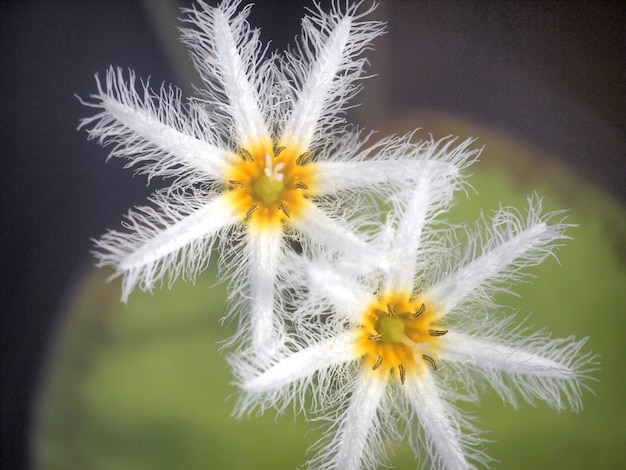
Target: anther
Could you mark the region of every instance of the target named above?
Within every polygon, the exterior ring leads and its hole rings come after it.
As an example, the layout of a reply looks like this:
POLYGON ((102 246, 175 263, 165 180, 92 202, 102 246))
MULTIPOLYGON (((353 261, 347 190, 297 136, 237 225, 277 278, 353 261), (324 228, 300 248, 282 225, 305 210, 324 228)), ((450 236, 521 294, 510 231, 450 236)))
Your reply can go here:
POLYGON ((398 367, 401 383, 403 385, 405 384, 406 376, 406 368, 401 364, 400 363, 398 367))
POLYGON ((281 205, 277 208, 280 210, 285 214, 285 216, 289 218, 290 216, 290 214, 285 204, 279 204, 281 205))
POLYGON ((297 182, 295 185, 296 188, 299 189, 307 190, 310 188, 305 183, 301 182, 297 182))
POLYGON ((423 354, 422 356, 424 360, 428 361, 431 365, 433 370, 437 370, 437 366, 435 360, 431 357, 427 355, 423 354))
POLYGON ((424 313, 426 308, 424 303, 422 303, 420 307, 413 315, 414 318, 418 318, 422 316, 424 313))
POLYGON ((229 184, 240 188, 244 187, 244 183, 238 180, 228 180, 229 184))
POLYGON ((254 162, 254 159, 252 155, 249 151, 244 148, 241 149, 241 153, 242 155, 244 160, 249 160, 250 162, 254 162))
POLYGON ((282 147, 276 147, 274 150, 274 157, 278 157, 281 152, 287 148, 284 146, 280 146, 282 147))
POLYGON ((307 159, 310 157, 311 154, 312 153, 307 151, 303 153, 297 157, 296 162, 297 165, 301 165, 305 164, 307 159))
POLYGON ((427 331, 429 335, 433 337, 437 337, 445 335, 448 331, 449 330, 442 330, 428 329, 427 331))
POLYGON ((387 312, 389 316, 394 316, 395 314, 395 312, 391 305, 388 302, 387 307, 387 312))
POLYGON ((382 334, 378 333, 373 335, 368 336, 368 339, 374 341, 378 341, 382 339, 382 334))
POLYGON ((245 218, 246 220, 250 218, 252 214, 258 207, 258 206, 256 203, 252 205, 247 212, 245 218))
POLYGON ((379 355, 378 354, 378 358, 376 362, 372 368, 372 370, 375 370, 380 367, 383 361, 383 357, 379 355))

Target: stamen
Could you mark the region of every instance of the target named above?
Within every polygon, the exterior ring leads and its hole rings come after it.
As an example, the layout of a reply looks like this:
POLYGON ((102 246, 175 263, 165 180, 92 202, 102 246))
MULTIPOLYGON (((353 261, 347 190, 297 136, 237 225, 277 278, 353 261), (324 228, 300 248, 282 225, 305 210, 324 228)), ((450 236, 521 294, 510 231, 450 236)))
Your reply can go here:
POLYGON ((391 305, 388 302, 387 307, 387 311, 389 316, 394 316, 395 314, 395 312, 391 305))
POLYGON ((311 156, 311 152, 307 152, 309 151, 303 153, 297 157, 296 162, 297 165, 301 165, 305 164, 307 159, 311 156))
POLYGON ((244 187, 244 183, 238 180, 228 180, 229 184, 240 188, 244 187))
POLYGON ((439 337, 444 335, 449 331, 447 330, 440 330, 428 329, 427 331, 430 336, 435 337, 439 337))
POLYGON ((289 218, 290 216, 290 214, 285 204, 281 204, 278 208, 280 210, 289 218))
POLYGON ((380 367, 383 361, 383 360, 382 356, 378 355, 378 357, 377 361, 373 367, 372 366, 372 370, 375 370, 380 367))
POLYGON ((427 355, 423 354, 422 357, 431 364, 433 371, 437 370, 437 366, 435 360, 431 357, 427 355))
POLYGON ((373 335, 368 336, 368 339, 374 341, 378 341, 382 339, 382 334, 378 333, 373 335))
POLYGON ((249 160, 250 162, 254 162, 254 159, 252 155, 249 151, 244 148, 242 148, 241 151, 242 156, 245 161, 249 160))
POLYGON ((253 212, 258 208, 258 203, 257 205, 256 203, 252 205, 247 212, 245 218, 246 220, 250 218, 253 212))
POLYGON ((310 188, 306 184, 302 182, 297 182, 299 183, 296 183, 295 187, 298 189, 308 190, 310 188))
POLYGON ((274 157, 278 157, 282 151, 286 149, 285 145, 274 149, 274 157))
POLYGON ((403 385, 405 384, 406 376, 406 368, 401 364, 398 366, 401 383, 403 385))
POLYGON ((422 316, 424 313, 426 308, 424 303, 422 303, 420 307, 413 315, 414 318, 418 318, 422 316))

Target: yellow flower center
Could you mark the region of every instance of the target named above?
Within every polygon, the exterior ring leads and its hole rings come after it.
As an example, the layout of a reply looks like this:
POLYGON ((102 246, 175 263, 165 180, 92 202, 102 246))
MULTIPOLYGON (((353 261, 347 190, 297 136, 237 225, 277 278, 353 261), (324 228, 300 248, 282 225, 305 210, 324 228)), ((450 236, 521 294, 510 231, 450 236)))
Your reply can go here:
POLYGON ((379 375, 385 379, 395 375, 403 385, 409 375, 424 373, 426 367, 437 370, 437 344, 440 337, 446 334, 447 330, 441 329, 437 326, 438 316, 434 308, 418 296, 413 296, 410 292, 390 291, 382 294, 363 312, 361 322, 357 332, 356 345, 357 352, 365 369, 379 375))
POLYGON ((254 184, 254 193, 262 199, 265 204, 273 204, 279 197, 284 188, 284 184, 281 177, 280 181, 270 176, 264 175, 254 184))
POLYGON ((405 323, 404 319, 393 316, 382 316, 378 318, 378 323, 377 327, 381 337, 381 341, 388 343, 399 343, 405 338, 405 323))
POLYGON ((239 155, 234 155, 225 173, 226 197, 241 215, 241 219, 256 228, 277 228, 289 223, 302 214, 310 202, 316 179, 316 165, 309 161, 309 153, 299 151, 298 146, 284 146, 276 147, 269 141, 260 141, 241 149, 239 155))

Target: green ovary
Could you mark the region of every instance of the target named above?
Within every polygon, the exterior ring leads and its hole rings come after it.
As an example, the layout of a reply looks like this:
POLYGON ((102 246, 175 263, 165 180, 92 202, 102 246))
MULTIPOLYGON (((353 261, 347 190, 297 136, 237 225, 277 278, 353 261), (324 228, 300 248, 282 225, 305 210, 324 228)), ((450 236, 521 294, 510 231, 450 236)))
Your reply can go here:
POLYGON ((378 331, 381 335, 381 340, 388 343, 397 343, 402 342, 405 338, 405 323, 403 319, 391 316, 380 316, 378 323, 378 331))
POLYGON ((268 176, 264 175, 255 183, 254 188, 255 193, 262 199, 265 204, 273 204, 278 198, 278 197, 284 188, 284 183, 268 176))

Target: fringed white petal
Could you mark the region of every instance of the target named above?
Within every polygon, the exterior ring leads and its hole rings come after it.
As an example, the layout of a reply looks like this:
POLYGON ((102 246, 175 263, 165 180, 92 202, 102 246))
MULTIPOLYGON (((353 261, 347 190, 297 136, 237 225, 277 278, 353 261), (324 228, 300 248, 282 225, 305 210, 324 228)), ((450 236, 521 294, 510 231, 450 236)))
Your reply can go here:
POLYGON ((365 262, 378 263, 382 261, 372 246, 371 246, 358 236, 350 227, 336 219, 330 217, 315 205, 311 204, 309 208, 296 220, 293 222, 293 226, 296 230, 305 235, 315 243, 319 244, 334 253, 346 253, 358 257, 365 262))
MULTIPOLYGON (((450 191, 455 190, 461 182, 462 171, 475 160, 481 149, 470 149, 474 139, 468 139, 455 146, 456 140, 452 138, 414 142, 417 138, 416 131, 402 136, 393 136, 385 138, 355 153, 333 155, 332 160, 323 160, 315 162, 319 168, 319 180, 316 184, 316 192, 321 195, 353 190, 359 188, 366 188, 370 191, 379 192, 382 197, 389 193, 389 186, 407 189, 417 180, 429 174, 432 179, 445 182, 450 191)), ((349 142, 349 148, 361 144, 357 142, 349 142)))
MULTIPOLYGON (((402 389, 407 400, 417 417, 417 423, 413 424, 419 426, 423 432, 422 443, 426 449, 430 460, 428 464, 429 468, 452 470, 457 470, 475 468, 467 459, 463 443, 463 431, 461 427, 461 420, 457 411, 446 401, 442 397, 435 380, 430 373, 425 373, 411 380, 407 380, 402 389)), ((411 444, 415 452, 418 456, 420 451, 417 440, 412 440, 411 444)))
POLYGON ((246 19, 253 4, 247 5, 237 12, 241 0, 221 2, 217 8, 210 7, 203 2, 199 1, 200 8, 182 9, 188 16, 183 19, 196 27, 181 29, 183 42, 191 49, 195 66, 201 74, 207 88, 206 93, 210 104, 217 107, 216 111, 226 113, 232 120, 232 126, 238 145, 245 147, 251 142, 269 138, 269 130, 261 110, 261 103, 258 90, 261 81, 266 80, 262 60, 265 51, 260 41, 260 31, 251 29, 246 19))
MULTIPOLYGON (((306 270, 307 280, 307 285, 311 291, 326 298, 337 310, 339 314, 344 314, 342 318, 346 318, 345 312, 356 312, 360 313, 368 304, 374 300, 374 295, 366 289, 339 266, 324 263, 308 262, 302 267, 306 270)), ((348 318, 354 319, 354 314, 348 318)))
POLYGON ((348 371, 353 369, 355 359, 354 350, 354 333, 341 333, 330 337, 326 336, 321 341, 309 343, 307 347, 283 348, 268 362, 268 357, 258 358, 254 349, 242 350, 229 356, 228 360, 237 384, 241 391, 234 409, 234 415, 241 416, 256 409, 259 415, 271 407, 281 414, 288 406, 307 415, 336 406, 336 384, 344 385, 344 380, 349 378, 348 371))
POLYGON ((270 367, 265 371, 251 378, 243 376, 245 380, 240 384, 240 388, 247 393, 258 394, 274 392, 293 383, 313 376, 316 372, 335 367, 344 363, 355 360, 354 353, 351 347, 354 338, 349 332, 310 346, 297 352, 290 354, 270 367))
POLYGON ((399 219, 393 235, 393 239, 389 241, 389 247, 393 252, 393 263, 390 263, 388 274, 385 279, 384 290, 397 289, 411 292, 413 289, 417 268, 420 243, 422 236, 422 232, 428 220, 427 216, 432 204, 435 200, 435 196, 442 196, 433 194, 433 186, 429 177, 425 176, 415 182, 415 189, 409 193, 404 213, 399 219))
POLYGON ((372 11, 373 7, 362 13, 357 13, 358 5, 347 6, 345 13, 340 11, 337 3, 333 3, 333 11, 329 13, 321 11, 316 4, 317 10, 310 10, 311 14, 302 20, 303 35, 295 50, 286 57, 285 72, 287 79, 299 88, 295 93, 293 110, 281 134, 281 142, 297 142, 302 149, 310 149, 316 139, 325 138, 321 130, 329 130, 337 120, 337 114, 347 109, 347 102, 361 89, 352 83, 361 76, 366 59, 359 57, 375 37, 382 33, 383 24, 375 22, 362 22, 358 20, 372 11))
POLYGON ((310 468, 329 470, 358 470, 364 468, 375 468, 378 463, 378 454, 381 448, 382 430, 379 413, 383 412, 381 406, 388 382, 366 372, 358 376, 353 388, 346 408, 331 429, 333 433, 329 443, 320 449, 317 456, 308 463, 310 468))
POLYGON ((149 290, 169 272, 171 284, 181 273, 184 278, 193 280, 198 272, 206 268, 209 262, 212 246, 219 233, 237 221, 237 216, 222 198, 216 198, 202 205, 198 204, 197 199, 186 196, 177 196, 172 193, 158 193, 152 199, 155 207, 138 207, 128 213, 124 226, 128 231, 122 232, 110 231, 97 241, 95 254, 99 260, 98 266, 113 266, 116 271, 113 278, 123 274, 122 297, 124 303, 136 285, 140 283, 142 290, 149 290))
POLYGON ((282 230, 263 230, 257 231, 249 230, 247 234, 247 246, 249 265, 249 299, 250 303, 251 343, 257 354, 261 356, 270 354, 281 345, 280 339, 283 334, 283 325, 278 322, 279 318, 275 312, 275 295, 278 266, 281 260, 283 240, 282 230))
MULTIPOLYGON (((570 226, 560 221, 550 225, 549 220, 563 212, 557 212, 541 215, 541 201, 536 198, 530 198, 528 212, 525 218, 514 208, 502 208, 494 215, 488 228, 468 231, 469 246, 460 267, 430 287, 425 294, 439 304, 444 315, 468 297, 488 297, 487 291, 493 288, 498 282, 502 284, 501 290, 505 290, 511 282, 518 281, 523 275, 519 272, 522 268, 538 264, 551 255, 557 246, 554 242, 560 239, 565 239, 564 230, 570 226)), ((482 224, 487 225, 483 218, 482 224)))
POLYGON ((587 388, 582 382, 593 368, 595 356, 580 353, 587 339, 577 340, 572 337, 555 339, 541 333, 521 336, 500 334, 499 337, 480 337, 451 331, 441 340, 440 359, 456 363, 461 369, 469 368, 485 377, 503 399, 516 407, 518 394, 527 402, 533 403, 536 398, 558 409, 569 407, 576 411, 582 408, 582 388, 587 388))
POLYGON ((185 174, 192 178, 216 179, 221 176, 228 153, 216 143, 216 134, 203 124, 203 119, 197 119, 197 110, 194 106, 188 107, 182 103, 180 91, 162 87, 158 94, 151 90, 146 83, 141 85, 142 90, 138 92, 134 73, 129 70, 127 82, 121 68, 107 70, 104 88, 96 75, 98 93, 90 96, 96 101, 92 103, 81 101, 85 105, 102 111, 94 116, 82 119, 79 128, 86 127, 90 139, 97 139, 100 144, 113 146, 110 156, 127 158, 130 166, 137 167, 137 171, 152 176, 173 176, 178 178, 185 174))
POLYGON ((373 160, 337 161, 323 161, 317 162, 319 177, 316 187, 316 192, 321 195, 330 194, 362 188, 376 190, 378 185, 393 184, 406 187, 414 180, 418 179, 425 172, 431 172, 431 167, 444 167, 452 171, 457 169, 443 163, 435 162, 426 162, 407 158, 399 160, 391 159, 384 161, 373 160))

